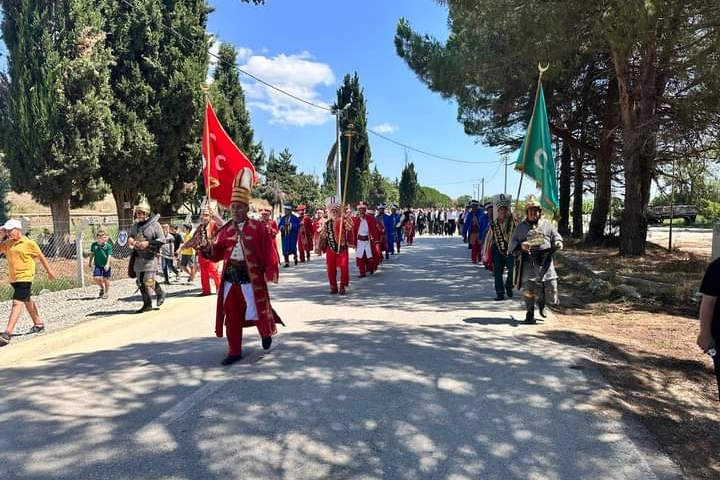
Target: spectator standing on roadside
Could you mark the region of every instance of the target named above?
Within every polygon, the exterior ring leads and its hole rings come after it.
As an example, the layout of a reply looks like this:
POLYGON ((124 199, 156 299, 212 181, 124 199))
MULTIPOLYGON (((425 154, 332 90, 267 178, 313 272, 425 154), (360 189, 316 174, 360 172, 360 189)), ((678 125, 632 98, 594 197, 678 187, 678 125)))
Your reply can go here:
MULTIPOLYGON (((170 225, 170 232, 173 237, 174 241, 174 250, 173 248, 174 255, 178 255, 178 254, 183 243, 183 238, 182 234, 178 231, 178 227, 175 225, 170 225)), ((176 273, 176 281, 180 281, 180 271, 175 266, 174 270, 176 273)), ((178 263, 179 266, 179 260, 178 263)))
POLYGON ((90 250, 91 253, 89 261, 89 266, 93 269, 93 281, 100 287, 99 298, 107 299, 110 286, 110 279, 112 274, 110 260, 113 251, 111 243, 107 241, 108 237, 107 233, 103 230, 99 230, 96 235, 96 241, 92 243, 90 250))
POLYGON ((164 242, 160 250, 160 254, 162 262, 162 269, 164 277, 164 285, 170 285, 169 272, 172 271, 176 276, 179 276, 179 272, 174 265, 175 239, 174 235, 170 233, 170 224, 162 224, 162 228, 164 237, 164 242))
POLYGON ((178 253, 180 260, 180 268, 188 274, 188 283, 193 283, 196 274, 195 251, 193 247, 184 247, 185 245, 190 243, 193 237, 192 228, 191 224, 185 224, 183 227, 183 242, 178 253))
POLYGON ((50 280, 55 280, 55 275, 37 243, 23 235, 21 222, 17 220, 8 220, 0 229, 0 252, 5 254, 8 266, 10 283, 14 290, 11 310, 8 323, 4 332, 0 333, 0 347, 7 345, 11 339, 13 331, 19 319, 23 305, 33 321, 33 326, 29 333, 38 333, 44 330, 44 324, 39 315, 36 303, 31 299, 31 290, 35 274, 35 259, 37 258, 45 269, 50 280))
POLYGON ((697 344, 703 351, 711 355, 713 359, 716 378, 718 383, 719 397, 720 395, 720 355, 718 355, 716 350, 720 344, 720 303, 716 302, 720 294, 720 257, 711 263, 705 273, 700 288, 700 293, 703 294, 700 309, 700 331, 697 340, 697 344), (712 356, 712 350, 716 352, 712 356))

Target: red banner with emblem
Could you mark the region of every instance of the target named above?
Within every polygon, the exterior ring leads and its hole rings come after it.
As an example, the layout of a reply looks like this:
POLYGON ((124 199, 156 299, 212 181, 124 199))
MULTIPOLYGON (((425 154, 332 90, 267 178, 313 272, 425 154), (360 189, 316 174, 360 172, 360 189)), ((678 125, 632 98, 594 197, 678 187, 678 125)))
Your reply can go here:
POLYGON ((248 158, 235 144, 222 127, 210 102, 206 101, 206 106, 202 145, 203 157, 203 175, 207 196, 225 207, 230 206, 234 178, 241 169, 246 167, 252 169, 255 181, 257 181, 257 173, 252 163, 248 158))

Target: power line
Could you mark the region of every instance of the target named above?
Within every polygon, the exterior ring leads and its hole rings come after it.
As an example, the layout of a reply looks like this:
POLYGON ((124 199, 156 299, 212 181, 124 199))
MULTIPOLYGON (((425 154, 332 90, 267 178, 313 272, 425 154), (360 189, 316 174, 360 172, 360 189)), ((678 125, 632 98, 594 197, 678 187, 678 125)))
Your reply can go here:
POLYGON ((385 140, 405 148, 412 151, 428 156, 444 160, 458 163, 471 164, 494 164, 496 161, 473 161, 461 160, 449 157, 439 155, 424 151, 392 139, 388 137, 376 132, 372 130, 368 130, 368 132, 385 140))
MULTIPOLYGON (((332 112, 333 108, 315 103, 295 95, 260 78, 244 70, 237 65, 226 62, 218 55, 208 51, 208 55, 224 65, 229 66, 238 72, 251 78, 261 84, 293 99, 308 105, 325 111, 332 112)), ((403 147, 409 150, 431 157, 456 163, 473 164, 491 164, 495 161, 473 161, 461 160, 432 153, 419 149, 395 140, 376 132, 372 130, 366 130, 370 133, 392 143, 403 147)), ((194 45, 194 41, 172 27, 161 23, 161 27, 166 28, 183 41, 190 45, 194 45)), ((128 0, 120 0, 132 9, 137 11, 137 7, 128 0)))

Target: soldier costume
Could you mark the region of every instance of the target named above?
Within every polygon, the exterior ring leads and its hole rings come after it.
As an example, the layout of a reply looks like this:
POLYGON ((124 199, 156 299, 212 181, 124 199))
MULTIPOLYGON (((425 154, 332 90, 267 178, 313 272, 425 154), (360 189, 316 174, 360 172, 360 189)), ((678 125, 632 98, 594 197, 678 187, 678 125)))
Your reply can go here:
POLYGON ((249 206, 253 175, 251 169, 245 168, 239 172, 234 181, 231 202, 232 219, 223 226, 212 243, 203 247, 202 254, 213 261, 223 260, 222 287, 217 296, 216 320, 215 331, 217 337, 223 337, 223 329, 227 335, 228 352, 221 364, 226 366, 242 359, 242 340, 243 328, 256 327, 261 336, 263 349, 269 349, 272 342, 272 336, 277 333, 276 323, 283 324, 276 312, 272 309, 267 282, 277 282, 279 274, 277 261, 273 251, 275 247, 267 228, 261 221, 252 219, 247 216, 249 206))
POLYGON ((515 273, 515 288, 524 290, 523 297, 526 304, 525 323, 536 323, 534 313, 536 301, 541 317, 545 317, 545 304, 558 304, 557 285, 557 276, 554 266, 552 255, 554 251, 563 248, 562 239, 555 226, 541 217, 542 211, 540 203, 532 197, 526 204, 526 219, 521 222, 514 231, 508 248, 511 253, 516 256, 515 273))
POLYGON ((156 215, 148 220, 151 210, 148 202, 144 200, 134 207, 134 217, 136 221, 132 226, 128 236, 128 244, 133 250, 128 274, 135 279, 142 297, 143 306, 134 313, 141 313, 152 310, 152 301, 149 290, 154 290, 158 308, 164 303, 166 295, 155 278, 158 268, 158 253, 164 243, 165 237, 161 226, 158 220, 160 215, 156 215))
POLYGON ((490 235, 492 246, 492 267, 494 276, 496 296, 495 300, 503 300, 506 294, 509 298, 513 297, 513 287, 514 257, 508 253, 509 243, 512 237, 515 227, 515 222, 510 211, 510 198, 503 194, 501 194, 496 197, 494 208, 497 212, 496 219, 491 221, 490 228, 490 235), (503 282, 504 269, 507 269, 507 276, 505 282, 503 282))
POLYGON ((300 261, 302 263, 309 262, 311 253, 313 249, 313 227, 311 218, 306 215, 306 205, 299 205, 296 209, 298 216, 298 246, 300 261))

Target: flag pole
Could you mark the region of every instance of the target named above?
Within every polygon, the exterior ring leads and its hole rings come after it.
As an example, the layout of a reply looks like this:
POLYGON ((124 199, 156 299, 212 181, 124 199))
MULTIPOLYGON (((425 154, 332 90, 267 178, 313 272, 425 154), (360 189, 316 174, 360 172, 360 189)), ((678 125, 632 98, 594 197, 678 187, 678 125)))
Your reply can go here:
POLYGON ((520 195, 523 179, 525 175, 525 167, 529 145, 529 139, 531 138, 532 128, 536 111, 535 107, 537 103, 537 98, 540 92, 542 77, 543 73, 549 69, 549 64, 543 67, 539 62, 538 65, 538 69, 539 73, 535 99, 533 103, 533 109, 527 131, 523 147, 523 152, 522 157, 523 161, 522 166, 522 171, 519 184, 517 197, 516 198, 515 212, 517 212, 519 208, 519 203, 520 195))
POLYGON ((207 85, 203 84, 201 88, 204 94, 205 102, 204 123, 206 149, 205 153, 206 169, 205 175, 206 179, 206 199, 209 206, 211 190, 212 186, 210 180, 210 167, 211 157, 210 159, 211 151, 210 138, 208 114, 208 108, 211 104, 209 98, 207 85))

